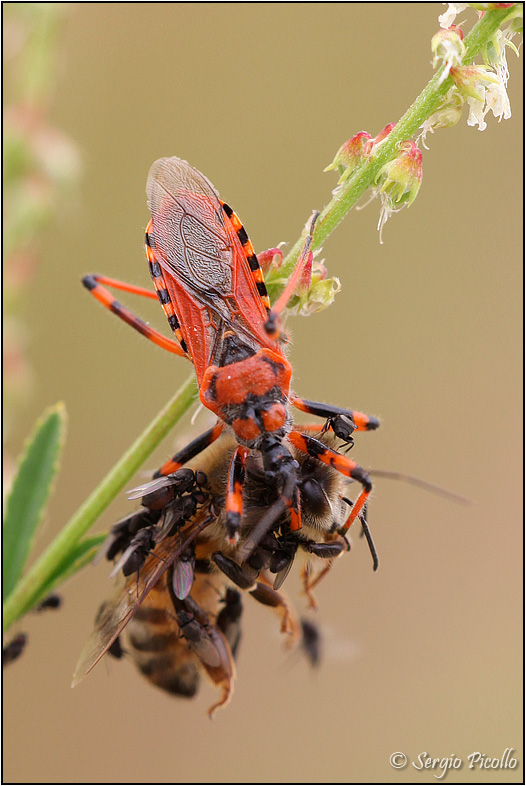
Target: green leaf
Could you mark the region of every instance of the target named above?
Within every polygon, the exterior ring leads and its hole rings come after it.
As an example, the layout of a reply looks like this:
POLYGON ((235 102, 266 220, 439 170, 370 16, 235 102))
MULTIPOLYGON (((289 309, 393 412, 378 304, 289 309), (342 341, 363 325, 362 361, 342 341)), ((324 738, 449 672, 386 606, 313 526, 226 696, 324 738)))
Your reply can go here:
POLYGON ((108 535, 104 533, 97 535, 88 537, 79 543, 75 544, 55 568, 53 572, 45 583, 38 588, 38 592, 33 596, 22 610, 22 614, 26 613, 38 603, 50 594, 56 587, 60 585, 82 568, 93 560, 100 546, 108 535))
POLYGON ((3 524, 3 586, 4 600, 10 595, 21 575, 32 547, 38 526, 42 519, 46 505, 58 467, 61 450, 65 436, 66 412, 64 404, 60 402, 53 407, 49 408, 37 422, 19 460, 18 469, 6 505, 6 512, 3 524))

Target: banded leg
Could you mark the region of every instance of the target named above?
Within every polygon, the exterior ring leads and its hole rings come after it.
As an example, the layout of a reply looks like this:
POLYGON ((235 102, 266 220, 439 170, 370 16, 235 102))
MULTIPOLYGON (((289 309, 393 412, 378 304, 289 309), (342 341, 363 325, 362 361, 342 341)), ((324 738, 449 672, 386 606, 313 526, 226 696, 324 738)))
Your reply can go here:
MULTIPOLYGON (((376 571, 379 565, 378 556, 369 528, 367 520, 367 504, 365 504, 359 517, 362 527, 362 531, 361 535, 366 538, 373 561, 373 570, 376 571)), ((353 522, 348 523, 350 516, 349 517, 339 532, 345 533, 353 522)), ((352 509, 354 505, 353 502, 345 497, 341 499, 352 509)), ((348 545, 350 549, 350 544, 348 544, 348 545)))
POLYGON ((332 429, 336 436, 346 442, 352 444, 351 434, 354 430, 363 431, 369 431, 376 430, 380 424, 378 419, 357 411, 345 409, 324 403, 307 400, 295 396, 291 396, 290 401, 294 407, 303 412, 326 419, 326 423, 323 427, 322 432, 332 429))
POLYGON ((302 526, 300 491, 297 485, 293 491, 291 500, 286 500, 286 501, 290 516, 290 527, 291 531, 296 531, 300 530, 302 526))
POLYGON ((329 448, 314 438, 296 431, 291 431, 288 436, 289 441, 298 449, 310 456, 319 460, 346 476, 358 481, 363 488, 352 508, 348 519, 340 530, 340 534, 345 534, 358 516, 367 500, 372 489, 372 483, 366 471, 352 460, 329 448))
POLYGON ((145 249, 150 273, 155 290, 160 303, 167 318, 169 325, 172 330, 184 353, 188 356, 186 343, 184 339, 180 328, 180 324, 167 288, 162 269, 155 257, 154 249, 154 241, 150 234, 153 222, 152 218, 146 227, 145 238, 145 249))
POLYGON ((270 303, 259 258, 256 255, 253 247, 246 231, 239 218, 229 205, 220 201, 225 216, 233 231, 237 236, 250 269, 255 284, 263 305, 267 312, 270 312, 270 303))
POLYGON ((82 279, 82 283, 101 304, 156 345, 179 356, 188 357, 179 342, 166 337, 158 331, 150 327, 138 317, 118 302, 103 284, 134 294, 155 299, 157 294, 146 289, 98 275, 87 275, 82 279))
POLYGON ((163 464, 161 468, 154 473, 153 477, 156 478, 167 476, 175 472, 215 441, 223 432, 224 424, 221 422, 215 425, 210 429, 197 437, 177 453, 173 457, 163 464))
POLYGON ((233 545, 239 540, 239 532, 243 507, 243 486, 245 475, 245 471, 246 459, 249 453, 248 449, 242 446, 238 446, 234 452, 230 463, 227 482, 227 490, 225 507, 226 511, 226 527, 229 542, 233 545))

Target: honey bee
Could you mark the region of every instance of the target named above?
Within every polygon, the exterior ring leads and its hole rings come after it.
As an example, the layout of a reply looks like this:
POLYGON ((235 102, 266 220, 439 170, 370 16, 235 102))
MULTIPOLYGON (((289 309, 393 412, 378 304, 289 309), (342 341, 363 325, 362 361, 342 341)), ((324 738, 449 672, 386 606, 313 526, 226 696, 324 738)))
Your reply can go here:
MULTIPOLYGON (((104 603, 97 614, 94 630, 83 651, 72 684, 77 684, 108 651, 116 657, 129 656, 143 676, 156 686, 174 695, 192 697, 197 693, 202 674, 221 690, 219 700, 209 708, 209 716, 231 699, 236 672, 234 660, 241 640, 242 592, 277 611, 288 646, 295 646, 310 629, 300 622, 287 597, 280 590, 295 560, 300 560, 303 589, 312 608, 316 604, 311 590, 336 559, 350 547, 347 539, 338 534, 350 506, 343 494, 350 479, 290 446, 298 465, 298 486, 301 498, 302 528, 300 532, 290 530, 290 512, 285 508, 276 522, 275 507, 279 492, 267 481, 258 452, 247 460, 239 541, 235 543, 227 535, 225 503, 226 475, 237 444, 234 435, 226 432, 198 456, 171 476, 159 477, 131 492, 130 498, 141 498, 143 507, 115 524, 102 551, 110 560, 118 557, 111 575, 124 574, 124 580, 114 598, 104 603), (265 512, 272 508, 274 515, 271 528, 265 529, 265 512)), ((318 437, 328 446, 333 446, 337 438, 323 431, 318 437)), ((313 663, 312 647, 307 640, 300 645, 313 663)))

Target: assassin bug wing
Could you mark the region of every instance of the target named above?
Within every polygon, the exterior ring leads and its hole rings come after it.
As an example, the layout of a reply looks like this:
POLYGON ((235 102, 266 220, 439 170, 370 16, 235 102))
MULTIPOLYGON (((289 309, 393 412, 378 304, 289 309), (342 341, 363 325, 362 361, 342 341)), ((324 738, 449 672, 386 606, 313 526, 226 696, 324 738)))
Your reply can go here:
POLYGON ((161 158, 151 166, 147 183, 148 204, 152 213, 152 221, 147 240, 154 258, 163 272, 164 283, 178 320, 183 337, 193 361, 199 384, 207 367, 220 361, 225 350, 225 338, 230 332, 249 349, 251 355, 264 346, 275 350, 276 344, 263 328, 268 315, 268 299, 259 264, 244 228, 231 209, 222 202, 211 183, 197 170, 179 158, 161 158))
POLYGON ((233 279, 232 250, 222 213, 221 204, 217 193, 209 181, 199 172, 184 161, 176 158, 163 158, 153 163, 148 176, 147 185, 148 204, 153 217, 152 235, 154 242, 153 248, 157 260, 163 269, 177 277, 182 277, 190 286, 225 296, 232 291, 233 279))
POLYGON ((97 615, 94 630, 83 649, 73 677, 72 687, 76 686, 94 667, 107 651, 133 616, 137 609, 163 574, 169 567, 208 524, 213 520, 209 517, 200 523, 196 523, 173 538, 167 539, 160 544, 155 553, 139 572, 136 580, 126 582, 124 589, 120 587, 114 598, 104 603, 97 615))

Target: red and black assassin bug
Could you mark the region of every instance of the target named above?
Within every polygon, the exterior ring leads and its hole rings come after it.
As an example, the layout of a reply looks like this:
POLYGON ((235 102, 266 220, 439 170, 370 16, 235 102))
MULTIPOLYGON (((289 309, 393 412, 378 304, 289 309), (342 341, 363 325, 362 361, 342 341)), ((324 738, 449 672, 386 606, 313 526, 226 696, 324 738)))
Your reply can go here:
POLYGON ((362 511, 373 486, 365 469, 313 437, 293 428, 291 407, 325 419, 324 431, 330 429, 346 443, 351 443, 354 430, 376 430, 379 420, 359 412, 301 399, 290 390, 292 368, 283 351, 278 319, 295 289, 305 266, 312 260, 313 220, 294 272, 275 305, 271 308, 260 264, 246 232, 237 215, 219 197, 213 186, 201 173, 180 158, 161 158, 151 166, 147 183, 148 204, 152 214, 145 236, 146 253, 153 285, 176 339, 167 339, 119 304, 104 285, 148 297, 156 297, 153 292, 98 275, 87 275, 82 282, 102 304, 156 344, 173 353, 190 359, 194 365, 202 403, 218 417, 218 423, 191 443, 162 466, 155 476, 166 476, 174 472, 219 437, 225 428, 232 428, 238 443, 230 464, 226 496, 226 532, 231 543, 237 542, 243 507, 243 485, 247 458, 252 450, 260 453, 267 482, 273 484, 280 494, 242 548, 246 557, 287 508, 290 514, 290 530, 301 529, 300 495, 298 489, 298 463, 291 454, 288 444, 361 484, 362 489, 340 531, 343 536, 362 511))

